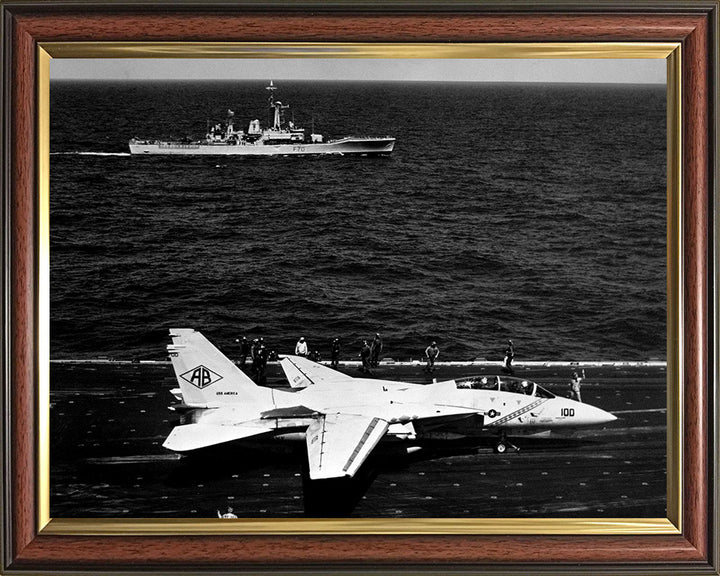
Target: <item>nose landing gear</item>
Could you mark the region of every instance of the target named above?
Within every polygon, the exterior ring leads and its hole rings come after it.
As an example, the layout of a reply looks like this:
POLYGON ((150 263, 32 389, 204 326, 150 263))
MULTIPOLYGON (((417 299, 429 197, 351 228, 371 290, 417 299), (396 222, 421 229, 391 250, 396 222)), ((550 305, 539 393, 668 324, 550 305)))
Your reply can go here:
POLYGON ((500 434, 494 450, 498 454, 504 454, 508 449, 512 449, 514 452, 518 452, 521 450, 516 446, 508 441, 506 433, 503 429, 500 434))

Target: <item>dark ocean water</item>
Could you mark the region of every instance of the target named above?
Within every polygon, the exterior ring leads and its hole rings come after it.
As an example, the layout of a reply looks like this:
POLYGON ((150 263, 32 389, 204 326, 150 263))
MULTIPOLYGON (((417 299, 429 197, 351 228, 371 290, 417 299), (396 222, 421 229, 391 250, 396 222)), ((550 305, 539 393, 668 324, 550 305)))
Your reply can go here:
POLYGON ((396 136, 396 150, 389 158, 231 158, 131 157, 126 144, 130 138, 201 137, 208 119, 220 120, 231 107, 243 126, 254 117, 266 122, 264 83, 125 83, 52 83, 51 92, 51 357, 163 358, 168 327, 196 327, 226 350, 239 335, 263 336, 270 347, 288 353, 301 334, 326 357, 330 338, 341 337, 344 357, 356 356, 361 338, 381 332, 387 355, 400 359, 417 358, 430 339, 437 339, 444 359, 500 358, 507 338, 514 338, 518 360, 641 360, 666 356, 666 217, 665 86, 279 82, 279 98, 293 106, 295 122, 334 138, 345 134, 396 136))

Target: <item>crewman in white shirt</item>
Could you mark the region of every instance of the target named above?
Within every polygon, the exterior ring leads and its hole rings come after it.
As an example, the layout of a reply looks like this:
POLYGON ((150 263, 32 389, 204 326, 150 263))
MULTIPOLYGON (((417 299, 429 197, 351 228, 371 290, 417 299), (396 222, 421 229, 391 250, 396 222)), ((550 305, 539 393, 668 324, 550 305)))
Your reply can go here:
POLYGON ((306 357, 308 353, 308 349, 307 344, 303 336, 298 341, 296 345, 295 351, 295 355, 299 356, 306 357))

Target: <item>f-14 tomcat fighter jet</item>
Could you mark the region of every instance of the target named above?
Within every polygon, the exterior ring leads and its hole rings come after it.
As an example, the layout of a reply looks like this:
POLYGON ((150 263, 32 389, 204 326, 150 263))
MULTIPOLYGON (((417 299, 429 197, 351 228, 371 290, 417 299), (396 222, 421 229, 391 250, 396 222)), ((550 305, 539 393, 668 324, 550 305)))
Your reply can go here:
POLYGON ((310 480, 352 477, 381 440, 419 441, 425 438, 448 437, 448 430, 498 431, 497 451, 505 451, 505 431, 515 429, 541 430, 553 428, 600 425, 615 420, 614 416, 598 408, 556 396, 531 381, 504 377, 479 377, 445 381, 425 385, 351 377, 303 358, 287 356, 280 362, 292 386, 300 390, 286 391, 258 386, 201 334, 191 329, 173 329, 168 350, 180 388, 178 396, 183 403, 172 407, 185 413, 185 423, 174 428, 162 446, 174 451, 187 452, 245 439, 302 440, 306 441, 310 480))

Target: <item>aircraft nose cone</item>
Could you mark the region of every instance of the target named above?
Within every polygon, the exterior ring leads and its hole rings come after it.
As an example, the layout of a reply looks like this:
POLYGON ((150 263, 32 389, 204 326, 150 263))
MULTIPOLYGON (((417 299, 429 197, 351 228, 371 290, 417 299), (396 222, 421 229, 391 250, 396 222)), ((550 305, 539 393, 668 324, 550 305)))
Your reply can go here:
POLYGON ((569 411, 575 413, 574 423, 579 426, 598 426, 611 423, 617 420, 616 416, 600 408, 588 404, 578 403, 573 403, 574 408, 570 408, 569 411))
POLYGON ((608 412, 605 412, 605 419, 604 423, 608 423, 613 422, 617 420, 617 416, 614 415, 608 412))
POLYGON ((599 408, 594 407, 589 416, 593 423, 598 425, 603 424, 607 424, 613 422, 617 420, 616 416, 606 411, 599 408))

